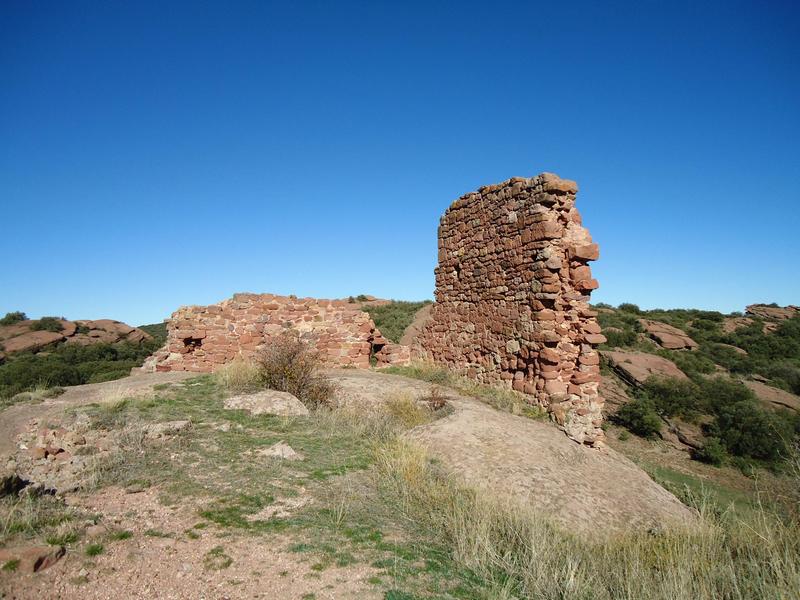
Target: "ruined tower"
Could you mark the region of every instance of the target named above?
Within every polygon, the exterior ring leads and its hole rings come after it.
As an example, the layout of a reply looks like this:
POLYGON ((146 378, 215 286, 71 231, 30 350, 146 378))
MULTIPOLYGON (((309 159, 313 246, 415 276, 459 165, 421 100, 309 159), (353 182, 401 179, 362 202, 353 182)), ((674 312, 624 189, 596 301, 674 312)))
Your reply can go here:
POLYGON ((422 355, 481 382, 506 386, 529 395, 531 403, 544 407, 572 439, 590 445, 599 445, 603 438, 601 409, 599 356, 594 346, 605 341, 589 303, 590 292, 598 287, 587 262, 598 259, 598 251, 575 206, 577 183, 546 172, 534 178, 514 178, 496 185, 485 186, 456 200, 442 216, 439 229, 439 262, 436 271, 436 303, 418 341, 422 355))

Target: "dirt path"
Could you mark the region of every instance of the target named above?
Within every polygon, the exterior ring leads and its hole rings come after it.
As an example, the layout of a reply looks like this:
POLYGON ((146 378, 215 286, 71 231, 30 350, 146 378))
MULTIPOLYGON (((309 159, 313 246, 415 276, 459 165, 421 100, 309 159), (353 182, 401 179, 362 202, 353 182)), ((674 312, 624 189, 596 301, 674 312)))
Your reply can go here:
POLYGON ((62 414, 65 409, 76 406, 98 402, 113 396, 120 396, 122 392, 134 393, 151 389, 153 385, 181 381, 195 374, 186 372, 159 372, 157 373, 139 373, 114 381, 68 387, 65 393, 58 397, 39 403, 26 402, 13 405, 0 412, 0 457, 11 454, 15 450, 14 440, 31 418, 45 418, 62 414))

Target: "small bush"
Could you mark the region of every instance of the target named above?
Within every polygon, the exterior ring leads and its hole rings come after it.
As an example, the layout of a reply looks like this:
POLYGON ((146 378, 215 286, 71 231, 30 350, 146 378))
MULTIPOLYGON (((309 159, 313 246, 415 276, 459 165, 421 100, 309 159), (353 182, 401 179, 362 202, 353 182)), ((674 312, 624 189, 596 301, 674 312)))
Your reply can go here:
POLYGON ((718 437, 727 450, 732 455, 770 461, 774 461, 788 454, 786 440, 791 439, 792 433, 788 429, 788 423, 772 413, 767 412, 750 402, 744 401, 728 406, 722 407, 710 430, 711 435, 718 437))
POLYGON ((660 433, 662 422, 655 409, 652 403, 646 400, 638 399, 628 403, 618 410, 614 417, 617 422, 625 427, 633 433, 642 437, 649 438, 655 437, 660 433))
POLYGON ((85 555, 92 557, 100 555, 104 552, 104 545, 97 543, 92 543, 87 546, 85 550, 85 555))
POLYGON ((42 331, 59 332, 63 330, 64 326, 57 317, 41 317, 43 318, 33 322, 30 326, 31 331, 42 331))
POLYGON ((319 355, 293 333, 287 331, 274 339, 272 343, 258 354, 256 362, 262 384, 267 388, 291 393, 311 409, 330 404, 334 391, 334 386, 330 381, 319 373, 321 362, 319 355))
POLYGON ((4 317, 0 319, 0 325, 5 326, 14 324, 23 321, 27 319, 26 313, 19 311, 15 311, 13 312, 8 312, 4 317))
POLYGON ((637 314, 641 314, 642 312, 639 306, 635 304, 631 303, 622 303, 618 305, 618 310, 631 313, 637 314))
POLYGON ((258 366, 252 362, 241 358, 237 358, 215 370, 214 377, 218 384, 231 391, 240 392, 251 390, 255 388, 260 384, 261 374, 258 366))
POLYGON ((717 466, 720 466, 725 460, 727 454, 725 448, 718 438, 709 438, 701 448, 692 451, 692 457, 696 460, 717 466))

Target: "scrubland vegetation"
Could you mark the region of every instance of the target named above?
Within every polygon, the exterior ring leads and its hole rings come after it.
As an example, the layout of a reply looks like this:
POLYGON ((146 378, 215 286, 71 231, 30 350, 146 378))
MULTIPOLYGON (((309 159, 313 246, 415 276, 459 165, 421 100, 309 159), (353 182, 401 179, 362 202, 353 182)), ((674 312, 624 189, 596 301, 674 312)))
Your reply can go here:
POLYGON ((657 354, 672 361, 690 377, 688 381, 652 377, 640 388, 630 390, 636 399, 622 407, 613 419, 635 434, 644 437, 656 437, 665 427, 664 419, 676 418, 700 425, 704 435, 704 447, 694 452, 694 458, 717 465, 730 461, 743 468, 761 465, 780 470, 792 446, 800 437, 800 415, 794 412, 766 409, 751 391, 736 378, 755 374, 768 378, 771 385, 796 393, 800 390, 800 317, 779 322, 774 332, 765 333, 763 320, 752 316, 753 323, 726 334, 721 328, 726 315, 717 312, 693 310, 642 310, 630 303, 622 304, 614 311, 602 305, 598 318, 609 341, 603 346, 625 348, 657 354), (661 321, 683 330, 700 345, 696 351, 673 351, 660 348, 638 335, 642 332, 639 317, 661 321), (718 366, 729 372, 718 374, 718 366), (745 350, 746 354, 738 352, 733 347, 745 350))
POLYGON ((411 324, 417 312, 423 307, 431 303, 430 300, 418 302, 394 301, 388 304, 377 306, 365 306, 364 310, 368 312, 374 323, 385 337, 392 342, 398 343, 409 325, 411 324))

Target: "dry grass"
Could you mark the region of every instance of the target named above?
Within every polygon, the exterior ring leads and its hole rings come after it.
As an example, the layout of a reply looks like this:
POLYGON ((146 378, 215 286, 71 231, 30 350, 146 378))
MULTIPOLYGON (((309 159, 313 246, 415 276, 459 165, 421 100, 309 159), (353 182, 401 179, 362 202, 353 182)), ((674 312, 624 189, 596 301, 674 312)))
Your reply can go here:
POLYGON ((230 391, 239 393, 250 391, 259 387, 261 380, 259 369, 256 364, 241 357, 238 357, 232 361, 218 368, 214 373, 214 380, 222 387, 230 391))
POLYGON ((428 406, 417 401, 409 393, 399 393, 388 398, 384 405, 386 412, 403 427, 408 428, 412 428, 430 422, 433 418, 433 414, 431 410, 428 406))
POLYGON ((528 403, 528 397, 510 389, 504 389, 500 387, 483 384, 461 376, 447 369, 429 362, 417 361, 408 366, 392 366, 383 368, 381 372, 401 375, 452 388, 462 394, 476 398, 497 409, 517 415, 537 419, 546 417, 546 411, 540 407, 528 403))
POLYGON ((493 495, 490 491, 468 489, 437 470, 420 446, 398 437, 381 445, 376 452, 377 479, 384 495, 429 539, 434 538, 448 549, 456 561, 486 581, 496 598, 545 598, 638 599, 797 598, 800 587, 800 527, 796 521, 784 521, 763 507, 747 522, 730 513, 715 516, 707 504, 700 499, 701 524, 693 530, 631 535, 614 539, 589 541, 571 536, 528 507, 493 495))

